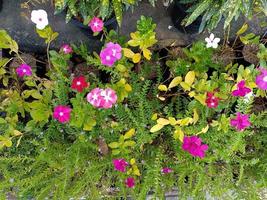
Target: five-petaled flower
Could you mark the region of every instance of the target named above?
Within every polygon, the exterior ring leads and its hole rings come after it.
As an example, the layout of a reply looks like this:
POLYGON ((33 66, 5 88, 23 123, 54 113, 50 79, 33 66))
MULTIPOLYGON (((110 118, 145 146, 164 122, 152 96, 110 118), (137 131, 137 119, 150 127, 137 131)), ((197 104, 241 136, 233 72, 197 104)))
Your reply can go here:
POLYGON ((123 172, 123 173, 126 172, 126 167, 129 165, 128 162, 127 162, 123 159, 113 159, 113 161, 114 169, 118 171, 123 172))
POLYGON ((82 92, 83 90, 89 86, 90 85, 86 82, 86 78, 84 76, 80 76, 75 78, 72 80, 71 88, 78 91, 78 92, 82 92))
POLYGON ((107 43, 105 48, 101 50, 100 54, 101 64, 105 65, 109 67, 112 67, 117 60, 121 59, 122 56, 121 51, 122 49, 120 45, 116 43, 108 42, 110 43, 107 43))
POLYGON ((110 108, 115 104, 117 100, 117 96, 115 91, 110 88, 108 88, 106 89, 101 91, 101 94, 100 94, 102 98, 101 102, 101 106, 102 108, 106 108, 106 109, 110 108))
POLYGON ((87 101, 92 105, 97 108, 100 108, 101 106, 102 98, 100 94, 101 94, 102 90, 103 89, 97 88, 95 88, 89 92, 87 96, 87 101))
POLYGON ((125 181, 126 186, 129 188, 133 188, 135 185, 135 181, 133 177, 128 177, 125 181))
POLYGON ((165 167, 161 169, 161 172, 164 174, 168 174, 174 171, 172 169, 168 167, 165 167))
POLYGON ((260 88, 262 90, 267 90, 267 69, 261 67, 260 69, 259 67, 259 69, 261 73, 256 77, 256 81, 255 81, 259 89, 260 88))
POLYGON ((219 41, 220 43, 220 38, 215 38, 215 36, 212 32, 209 37, 205 38, 206 43, 207 41, 206 47, 208 48, 212 47, 213 48, 217 48, 218 46, 219 41))
POLYGON ((232 95, 235 96, 239 96, 243 97, 247 95, 247 94, 251 92, 251 89, 245 86, 245 80, 241 80, 238 84, 237 82, 237 89, 232 92, 232 95))
POLYGON ((32 70, 30 66, 26 64, 22 64, 16 69, 16 73, 17 73, 19 77, 30 76, 32 75, 32 70))
POLYGON ((206 102, 205 100, 206 105, 210 108, 216 108, 218 106, 219 102, 219 98, 214 96, 214 93, 208 92, 207 93, 206 102))
POLYGON ((93 17, 89 23, 89 25, 92 31, 95 32, 99 32, 103 30, 104 23, 103 22, 100 18, 94 17, 93 17))
POLYGON ((48 24, 48 16, 46 11, 41 9, 37 10, 33 10, 31 13, 31 21, 36 24, 36 28, 41 30, 45 28, 48 24))
POLYGON ((205 151, 209 150, 208 149, 208 145, 206 144, 201 144, 202 142, 201 138, 200 138, 196 136, 191 136, 189 137, 185 136, 183 140, 182 149, 185 151, 189 152, 192 156, 201 158, 201 159, 205 157, 205 151))
POLYGON ((73 51, 72 47, 70 46, 71 45, 65 44, 61 46, 61 50, 62 50, 64 54, 71 54, 73 51))
POLYGON ((230 122, 231 126, 235 127, 238 131, 242 131, 244 130, 251 125, 250 121, 249 120, 249 115, 245 114, 240 114, 242 113, 238 112, 236 118, 234 119, 230 119, 232 120, 230 122))
POLYGON ((64 123, 69 122, 70 118, 71 108, 69 106, 59 105, 54 108, 53 117, 59 121, 60 123, 64 123))

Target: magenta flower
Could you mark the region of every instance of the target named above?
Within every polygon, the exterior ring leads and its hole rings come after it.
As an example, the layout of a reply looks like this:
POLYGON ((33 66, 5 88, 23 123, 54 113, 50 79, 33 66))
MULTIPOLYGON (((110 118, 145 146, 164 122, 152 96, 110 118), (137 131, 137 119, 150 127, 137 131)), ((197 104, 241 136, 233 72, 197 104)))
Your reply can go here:
POLYGON ((251 89, 247 87, 245 87, 245 80, 243 80, 238 83, 237 84, 237 89, 232 92, 232 95, 235 96, 241 96, 243 97, 247 94, 251 92, 251 89))
POLYGON ((121 47, 119 44, 110 42, 106 44, 106 48, 111 49, 112 53, 112 56, 116 58, 116 60, 122 59, 121 58, 122 54, 121 53, 122 48, 121 47))
POLYGON ((117 60, 116 57, 113 56, 114 52, 113 53, 112 49, 108 48, 105 48, 101 50, 100 54, 101 64, 105 65, 109 67, 112 67, 113 65, 116 61, 117 60))
POLYGON ((64 54, 71 54, 73 51, 72 47, 69 45, 68 44, 64 44, 64 46, 63 44, 61 48, 64 54))
POLYGON ((114 170, 116 170, 122 172, 126 172, 126 168, 129 164, 123 159, 113 159, 114 170))
POLYGON ((125 182, 126 186, 129 188, 133 188, 135 185, 135 181, 133 177, 128 177, 125 182))
POLYGON ((256 77, 256 81, 255 81, 259 89, 260 88, 262 90, 267 90, 267 69, 261 67, 260 69, 259 67, 259 69, 261 73, 256 77))
POLYGON ((30 66, 26 64, 22 64, 16 69, 16 73, 17 73, 19 77, 30 76, 32 75, 32 71, 31 66, 30 66))
POLYGON ((167 174, 173 172, 173 170, 171 168, 165 167, 161 169, 161 171, 163 174, 167 174))
POLYGON ((209 150, 208 149, 208 145, 206 144, 201 144, 202 142, 201 138, 199 138, 196 136, 191 136, 189 137, 185 136, 183 142, 182 149, 185 151, 189 152, 192 156, 196 157, 200 157, 201 159, 205 157, 205 151, 209 150))
POLYGON ((103 30, 104 23, 103 22, 100 18, 94 17, 93 17, 89 23, 89 25, 93 32, 99 32, 103 30))
POLYGON ((103 89, 98 88, 94 88, 94 89, 90 91, 87 95, 87 101, 92 105, 97 108, 100 108, 101 106, 102 98, 100 94, 101 94, 102 90, 103 89))
POLYGON ((117 99, 117 96, 115 91, 109 88, 106 89, 101 91, 101 97, 102 97, 100 106, 103 108, 108 109, 108 108, 112 108, 112 106, 116 103, 117 99))
POLYGON ((250 121, 249 120, 249 115, 245 114, 240 114, 242 113, 238 112, 236 118, 234 119, 230 119, 232 120, 230 122, 231 126, 235 127, 238 131, 242 131, 244 130, 251 125, 250 121))
POLYGON ((53 118, 57 119, 60 123, 65 123, 69 121, 70 119, 71 108, 67 106, 61 105, 59 105, 55 107, 54 110, 53 114, 53 118))

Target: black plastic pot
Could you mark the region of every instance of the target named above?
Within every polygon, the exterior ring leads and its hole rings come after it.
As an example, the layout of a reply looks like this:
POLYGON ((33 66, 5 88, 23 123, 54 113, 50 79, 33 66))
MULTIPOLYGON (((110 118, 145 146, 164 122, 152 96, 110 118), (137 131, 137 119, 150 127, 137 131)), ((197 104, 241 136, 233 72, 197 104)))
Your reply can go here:
MULTIPOLYGON (((81 22, 75 18, 72 18, 70 22, 71 23, 78 27, 83 31, 87 33, 89 37, 96 38, 101 37, 101 34, 100 34, 97 36, 93 36, 93 32, 90 27, 85 25, 81 22)), ((105 21, 104 22, 104 26, 107 30, 108 31, 112 30, 116 30, 118 26, 117 20, 116 20, 115 16, 105 21)))
POLYGON ((2 10, 2 6, 3 0, 0 0, 0 12, 2 10))
POLYGON ((172 21, 175 28, 184 33, 186 33, 193 34, 198 32, 201 24, 202 18, 201 16, 196 19, 193 23, 186 27, 182 25, 181 24, 183 20, 188 14, 186 11, 188 9, 186 6, 186 4, 182 4, 178 1, 180 0, 175 0, 171 8, 170 12, 172 21))

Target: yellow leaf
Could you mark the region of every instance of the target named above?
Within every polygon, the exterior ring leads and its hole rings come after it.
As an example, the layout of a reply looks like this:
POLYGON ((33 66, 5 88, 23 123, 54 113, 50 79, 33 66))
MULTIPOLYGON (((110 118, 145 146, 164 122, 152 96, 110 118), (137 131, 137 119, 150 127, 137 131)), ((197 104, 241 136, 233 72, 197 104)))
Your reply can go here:
POLYGON ((174 78, 171 82, 168 87, 168 89, 170 89, 174 87, 175 87, 182 82, 182 77, 178 76, 174 78))
POLYGON ((163 91, 167 91, 168 90, 166 85, 159 85, 158 88, 158 90, 163 91))
POLYGON ((187 94, 191 97, 194 97, 196 93, 194 92, 196 91, 192 91, 187 94))
POLYGON ((118 64, 118 66, 117 64, 115 68, 120 72, 122 72, 122 73, 127 71, 127 69, 124 65, 120 64, 118 64))
POLYGON ((125 57, 129 58, 133 58, 134 54, 134 52, 127 48, 122 48, 123 52, 125 57))
POLYGON ((156 113, 152 115, 151 120, 157 120, 157 113, 156 113))
POLYGON ((201 128, 203 129, 195 135, 198 135, 202 133, 206 133, 208 131, 209 127, 209 126, 208 124, 205 128, 201 128))
POLYGON ((133 129, 131 129, 125 133, 124 138, 124 139, 128 139, 132 137, 135 133, 135 129, 131 128, 133 129))
POLYGON ((175 118, 173 117, 169 117, 168 119, 171 125, 174 126, 178 123, 177 122, 175 118))
POLYGON ((146 59, 149 60, 151 59, 151 55, 152 55, 151 51, 145 48, 144 50, 143 48, 143 54, 146 59))
POLYGON ((134 63, 136 63, 140 62, 141 58, 141 54, 139 53, 137 53, 133 55, 132 59, 134 63))
POLYGON ((19 131, 17 130, 14 130, 13 133, 14 136, 19 136, 23 134, 19 131))
POLYGON ((133 166, 133 171, 134 175, 139 176, 141 176, 140 172, 137 166, 135 166, 137 165, 133 166))
POLYGON ((187 83, 191 88, 191 86, 193 83, 195 79, 195 72, 193 71, 189 71, 185 77, 185 83, 187 83))
POLYGON ((135 159, 133 158, 130 160, 130 164, 133 165, 136 163, 135 159))
POLYGON ((174 133, 174 136, 173 134, 174 139, 178 139, 182 142, 183 142, 184 134, 184 133, 181 129, 180 127, 177 127, 174 133))
POLYGON ((158 124, 154 125, 150 130, 151 133, 157 132, 158 131, 164 127, 164 125, 158 124))
POLYGON ((166 126, 164 125, 166 125, 170 124, 169 120, 163 118, 159 118, 157 121, 158 124, 166 126))
POLYGON ((163 97, 158 96, 156 97, 162 101, 165 101, 165 98, 163 97))
POLYGON ((252 81, 251 81, 247 83, 247 86, 252 89, 257 87, 256 83, 252 81))
POLYGON ((244 25, 237 31, 236 35, 238 35, 238 36, 244 33, 248 28, 248 24, 244 23, 246 24, 242 24, 244 25))
POLYGON ((177 121, 178 124, 182 126, 186 126, 192 123, 193 123, 193 118, 185 117, 187 118, 182 119, 177 121))
POLYGON ((199 116, 196 109, 193 110, 194 113, 193 118, 193 122, 194 124, 199 120, 199 116))
POLYGON ((181 82, 180 84, 182 88, 186 91, 190 91, 191 89, 190 85, 184 82, 181 82))
POLYGON ((206 102, 206 94, 201 94, 203 95, 200 94, 193 97, 195 98, 195 99, 199 101, 202 105, 206 105, 205 100, 206 102))
POLYGON ((132 91, 132 87, 128 84, 126 84, 125 87, 125 89, 127 92, 131 92, 132 91))
POLYGON ((113 142, 107 145, 111 148, 114 149, 119 147, 119 143, 117 142, 113 142))

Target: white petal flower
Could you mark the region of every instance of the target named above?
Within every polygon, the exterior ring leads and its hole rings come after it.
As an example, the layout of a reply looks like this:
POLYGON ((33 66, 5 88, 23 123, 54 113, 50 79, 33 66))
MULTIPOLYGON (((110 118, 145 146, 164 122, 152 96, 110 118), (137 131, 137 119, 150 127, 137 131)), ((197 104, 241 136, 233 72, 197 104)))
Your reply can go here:
POLYGON ((253 92, 251 90, 251 92, 245 95, 243 100, 244 100, 245 103, 249 103, 254 97, 255 96, 253 92))
POLYGON ((220 43, 220 38, 215 38, 215 36, 212 32, 209 37, 205 38, 206 43, 207 41, 206 47, 208 48, 212 47, 213 48, 217 48, 218 46, 219 41, 220 43))
POLYGON ((36 28, 41 30, 45 28, 48 24, 48 16, 46 11, 41 9, 39 10, 33 10, 31 13, 31 21, 36 24, 36 28))

